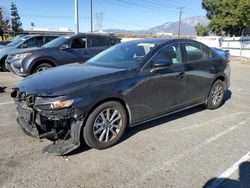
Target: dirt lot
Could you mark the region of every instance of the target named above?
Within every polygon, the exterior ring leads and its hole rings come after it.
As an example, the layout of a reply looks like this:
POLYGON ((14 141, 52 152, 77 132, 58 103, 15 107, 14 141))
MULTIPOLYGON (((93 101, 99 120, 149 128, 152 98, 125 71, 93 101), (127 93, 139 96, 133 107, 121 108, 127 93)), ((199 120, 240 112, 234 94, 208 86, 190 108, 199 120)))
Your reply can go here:
POLYGON ((232 69, 231 86, 225 97, 226 101, 222 107, 214 111, 204 110, 201 106, 183 112, 129 129, 121 143, 109 149, 101 151, 87 148, 78 150, 66 158, 41 154, 41 149, 49 143, 48 141, 41 142, 25 135, 18 126, 15 121, 16 114, 14 104, 9 96, 11 89, 21 78, 9 73, 0 72, 0 187, 126 187, 160 187, 193 188, 203 187, 209 179, 213 183, 212 187, 222 186, 227 188, 241 186, 245 188, 250 187, 250 96, 250 60, 232 59, 231 64, 232 69))

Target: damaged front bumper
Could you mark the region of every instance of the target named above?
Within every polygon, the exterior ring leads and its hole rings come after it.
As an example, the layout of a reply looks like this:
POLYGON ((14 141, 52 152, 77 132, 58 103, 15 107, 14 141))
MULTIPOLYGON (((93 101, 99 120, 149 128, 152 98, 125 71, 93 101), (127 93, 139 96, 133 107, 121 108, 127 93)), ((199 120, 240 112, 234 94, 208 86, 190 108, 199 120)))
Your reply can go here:
POLYGON ((43 152, 58 155, 64 155, 72 151, 80 146, 81 140, 81 128, 83 124, 84 118, 81 112, 72 106, 71 107, 53 110, 42 110, 37 108, 35 104, 36 97, 21 91, 15 89, 11 95, 15 102, 18 116, 17 118, 17 122, 25 133, 30 136, 40 139, 47 139, 53 141, 53 143, 43 149, 43 152))

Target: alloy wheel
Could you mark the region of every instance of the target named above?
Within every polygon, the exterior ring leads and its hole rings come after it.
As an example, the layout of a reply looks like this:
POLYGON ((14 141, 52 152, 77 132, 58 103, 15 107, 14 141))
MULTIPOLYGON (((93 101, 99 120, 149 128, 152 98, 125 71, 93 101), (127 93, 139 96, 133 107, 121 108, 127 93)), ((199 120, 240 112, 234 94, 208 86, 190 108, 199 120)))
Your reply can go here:
POLYGON ((221 102, 223 95, 223 86, 221 84, 217 84, 217 86, 216 84, 212 91, 212 97, 211 95, 212 100, 212 104, 215 106, 219 104, 221 102))
POLYGON ((121 113, 116 109, 114 108, 108 108, 104 110, 97 116, 97 117, 94 122, 93 131, 94 135, 96 139, 97 140, 102 143, 106 143, 111 141, 115 139, 119 133, 121 129, 123 122, 121 113))
POLYGON ((49 69, 49 67, 39 67, 36 72, 41 72, 49 69))

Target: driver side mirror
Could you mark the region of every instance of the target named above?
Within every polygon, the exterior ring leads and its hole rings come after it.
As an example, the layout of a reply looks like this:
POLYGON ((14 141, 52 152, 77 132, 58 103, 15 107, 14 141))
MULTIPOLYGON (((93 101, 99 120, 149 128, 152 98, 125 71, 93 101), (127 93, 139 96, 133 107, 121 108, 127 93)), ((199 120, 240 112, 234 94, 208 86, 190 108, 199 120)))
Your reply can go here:
POLYGON ((64 44, 60 46, 60 50, 65 50, 70 49, 70 45, 68 44, 64 44))
POLYGON ((173 66, 173 63, 169 61, 165 60, 157 60, 152 66, 151 72, 156 72, 158 70, 167 68, 171 66, 172 64, 173 66))

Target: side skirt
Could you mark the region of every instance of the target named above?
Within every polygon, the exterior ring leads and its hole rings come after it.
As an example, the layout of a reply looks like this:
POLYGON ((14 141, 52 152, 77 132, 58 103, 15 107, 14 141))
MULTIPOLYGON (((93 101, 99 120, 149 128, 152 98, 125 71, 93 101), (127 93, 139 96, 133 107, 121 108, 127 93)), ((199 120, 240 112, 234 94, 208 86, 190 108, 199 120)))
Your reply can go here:
POLYGON ((203 101, 205 102, 198 103, 184 108, 182 108, 178 110, 163 114, 149 119, 141 122, 129 125, 129 127, 133 127, 144 123, 148 122, 164 117, 180 112, 194 107, 204 104, 206 104, 207 101, 203 101))

